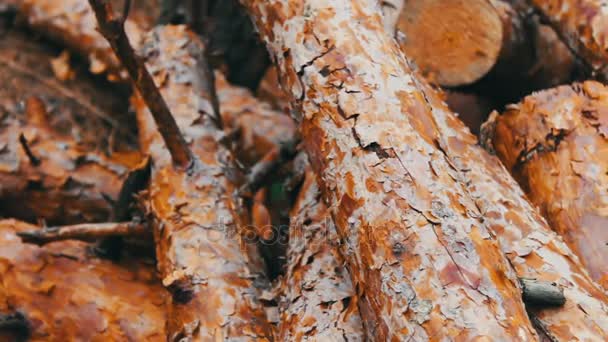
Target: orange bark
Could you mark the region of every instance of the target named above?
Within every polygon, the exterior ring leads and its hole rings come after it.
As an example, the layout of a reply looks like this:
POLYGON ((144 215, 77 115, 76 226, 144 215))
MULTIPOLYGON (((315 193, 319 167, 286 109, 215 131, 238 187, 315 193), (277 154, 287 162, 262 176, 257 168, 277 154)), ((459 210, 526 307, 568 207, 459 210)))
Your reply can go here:
POLYGON ((309 170, 306 174, 304 182, 290 216, 290 225, 287 270, 280 289, 280 318, 278 338, 284 341, 322 340, 331 341, 361 341, 365 339, 362 322, 357 305, 357 298, 347 270, 343 267, 345 261, 338 251, 338 239, 333 220, 322 200, 320 191, 314 173, 309 170))
POLYGON ((608 288, 608 231, 608 160, 608 88, 596 82, 589 81, 584 83, 558 87, 528 96, 519 104, 509 106, 501 116, 494 115, 492 142, 498 156, 521 185, 533 203, 538 206, 554 230, 560 234, 590 272, 591 276, 608 288))
MULTIPOLYGON (((151 264, 133 259, 126 259, 117 264, 90 256, 87 245, 81 242, 56 242, 43 248, 22 243, 15 233, 35 229, 32 225, 13 220, 2 220, 0 224, 0 313, 7 314, 19 312, 24 316, 29 328, 29 341, 72 341, 76 340, 97 341, 108 341, 129 340, 164 341, 165 307, 166 296, 151 264)), ((0 331, 0 337, 10 341, 16 341, 15 331, 0 331)))
POLYGON ((424 88, 425 98, 432 109, 433 124, 436 128, 434 138, 447 154, 453 166, 460 171, 460 179, 466 186, 466 190, 483 214, 484 221, 489 229, 497 238, 503 251, 508 257, 519 278, 555 282, 564 292, 566 303, 563 307, 545 309, 532 306, 527 307, 540 333, 552 340, 605 340, 608 335, 608 297, 592 279, 570 249, 549 227, 532 205, 528 202, 521 189, 496 157, 490 155, 478 145, 476 137, 468 132, 461 121, 457 119, 437 97, 435 91, 421 81, 420 86, 424 88))
POLYGON ((458 180, 458 172, 448 162, 445 155, 430 138, 426 118, 430 113, 414 77, 391 37, 385 33, 377 1, 270 1, 242 0, 278 65, 284 89, 289 90, 293 108, 300 114, 303 141, 330 207, 339 235, 345 240, 346 260, 360 299, 360 307, 368 337, 375 340, 396 340, 440 338, 468 339, 481 338, 535 340, 536 336, 524 310, 514 273, 484 225, 478 220, 481 215, 458 180))
POLYGON ((141 53, 175 119, 196 157, 188 170, 182 170, 174 166, 148 111, 141 99, 135 99, 140 133, 140 146, 152 156, 153 164, 149 192, 148 212, 153 220, 158 266, 163 283, 172 294, 173 301, 169 306, 169 315, 167 337, 172 341, 184 338, 207 339, 256 338, 263 340, 271 339, 272 333, 263 308, 257 298, 263 274, 257 251, 245 251, 252 248, 240 233, 241 202, 234 197, 235 187, 228 178, 236 171, 231 154, 218 142, 223 134, 212 119, 213 113, 206 82, 201 74, 200 63, 204 63, 203 46, 196 36, 183 26, 157 27, 147 35, 141 53))

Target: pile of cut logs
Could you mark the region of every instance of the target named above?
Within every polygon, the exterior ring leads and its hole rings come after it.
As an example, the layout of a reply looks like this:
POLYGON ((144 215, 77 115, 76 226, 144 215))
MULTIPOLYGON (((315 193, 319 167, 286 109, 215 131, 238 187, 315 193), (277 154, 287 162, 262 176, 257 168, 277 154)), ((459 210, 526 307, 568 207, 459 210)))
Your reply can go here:
POLYGON ((594 0, 153 0, 0 0, 0 341, 608 341, 608 86, 608 13, 605 2, 594 0))

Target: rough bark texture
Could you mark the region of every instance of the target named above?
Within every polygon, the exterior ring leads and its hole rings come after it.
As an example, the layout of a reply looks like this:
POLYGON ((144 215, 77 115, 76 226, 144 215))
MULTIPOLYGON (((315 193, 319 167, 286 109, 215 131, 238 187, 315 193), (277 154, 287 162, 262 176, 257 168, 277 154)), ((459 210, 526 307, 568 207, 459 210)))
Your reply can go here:
POLYGON ((608 287, 608 172, 608 89, 600 83, 588 81, 584 83, 564 86, 530 95, 517 105, 512 105, 500 116, 493 115, 493 145, 497 154, 521 185, 533 203, 538 206, 552 227, 581 259, 593 278, 608 287))
MULTIPOLYGON (((55 40, 89 59, 91 73, 100 73, 108 71, 114 74, 109 76, 114 79, 118 76, 123 79, 127 78, 126 72, 120 72, 121 66, 107 42, 96 30, 97 25, 94 13, 86 0, 22 0, 18 7, 20 12, 25 18, 28 24, 38 32, 55 40)), ((147 29, 151 28, 157 14, 157 1, 143 0, 135 0, 129 18, 125 24, 126 31, 134 46, 139 46, 147 29)), ((123 0, 113 0, 109 2, 117 4, 116 8, 122 8, 123 0)))
POLYGON ((600 0, 527 0, 538 9, 542 17, 549 21, 556 30, 564 39, 566 43, 590 68, 593 75, 603 80, 608 80, 608 70, 606 61, 608 60, 608 41, 606 37, 608 30, 608 20, 605 1, 600 0))
POLYGON ((117 199, 121 185, 130 168, 142 160, 138 153, 128 152, 132 147, 128 124, 118 126, 116 113, 126 112, 126 103, 121 103, 117 95, 105 89, 103 83, 95 83, 75 67, 76 79, 63 82, 56 79, 48 63, 54 55, 48 47, 33 41, 24 34, 1 24, 3 31, 0 41, 0 78, 4 86, 0 88, 0 121, 3 125, 0 129, 0 214, 30 221, 43 219, 52 224, 100 221, 108 219, 113 210, 111 201, 117 199))
POLYGON ((308 171, 295 204, 291 212, 287 268, 286 274, 281 284, 279 339, 285 341, 361 341, 365 339, 362 322, 357 305, 357 298, 348 272, 344 267, 344 260, 338 249, 338 239, 333 220, 322 200, 321 195, 314 173, 308 171))
POLYGON ((458 174, 427 131, 429 110, 397 45, 384 31, 380 9, 376 1, 267 1, 243 0, 279 67, 283 88, 289 90, 293 105, 301 114, 301 127, 304 144, 320 180, 339 234, 345 241, 346 259, 360 299, 360 307, 369 338, 380 340, 427 340, 433 336, 460 339, 482 338, 532 340, 536 338, 523 306, 514 274, 495 242, 479 219, 481 215, 458 180, 458 174))
POLYGON ((206 80, 202 77, 203 47, 199 40, 183 26, 158 27, 148 34, 141 52, 148 68, 196 157, 193 166, 186 171, 175 168, 150 115, 140 99, 135 100, 140 130, 140 145, 152 155, 153 163, 149 194, 149 212, 153 219, 158 265, 163 283, 172 294, 167 331, 168 340, 175 341, 187 338, 200 340, 223 339, 271 339, 271 333, 263 308, 257 298, 260 275, 253 272, 260 270, 259 260, 253 260, 245 250, 250 247, 239 234, 239 216, 240 204, 233 196, 235 188, 228 178, 235 169, 231 154, 217 142, 223 135, 210 116, 214 114, 208 95, 206 80))
MULTIPOLYGON (((24 316, 28 326, 30 341, 164 341, 165 304, 166 296, 151 264, 127 258, 118 264, 92 257, 88 254, 86 244, 79 242, 60 242, 51 244, 43 248, 22 243, 15 233, 22 231, 33 230, 34 226, 14 220, 0 221, 0 314, 8 314, 19 312, 24 316)), ((0 337, 5 341, 17 341, 16 331, 6 331, 0 328, 0 337)))
POLYGON ((411 0, 405 2, 397 25, 399 41, 404 52, 418 64, 423 74, 441 86, 459 86, 468 85, 488 76, 494 78, 497 82, 509 80, 527 81, 524 87, 534 86, 534 89, 556 85, 570 79, 574 66, 574 59, 563 43, 556 39, 551 29, 538 23, 535 17, 526 12, 528 6, 522 6, 521 1, 485 0, 411 0), (548 68, 543 65, 548 64, 553 68, 548 68))
POLYGON ((528 308, 541 334, 560 341, 585 340, 605 340, 608 335, 608 298, 598 285, 592 281, 585 269, 561 238, 551 230, 533 206, 528 202, 521 189, 496 157, 492 156, 477 145, 477 139, 467 131, 463 123, 454 116, 438 98, 434 90, 421 82, 421 86, 425 87, 425 97, 431 106, 434 121, 428 125, 435 126, 435 138, 451 160, 453 166, 460 171, 461 183, 466 184, 467 190, 484 216, 484 221, 491 231, 498 239, 503 250, 520 278, 535 279, 557 283, 563 289, 567 302, 563 307, 542 310, 532 307, 528 308))

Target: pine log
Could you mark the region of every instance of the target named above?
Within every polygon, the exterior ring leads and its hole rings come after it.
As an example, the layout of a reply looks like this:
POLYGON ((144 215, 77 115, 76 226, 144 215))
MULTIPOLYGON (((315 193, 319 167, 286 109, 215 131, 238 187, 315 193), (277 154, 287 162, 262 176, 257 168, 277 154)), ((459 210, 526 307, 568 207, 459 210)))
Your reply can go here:
POLYGON ((548 336, 549 340, 605 340, 608 335, 608 298, 605 293, 591 278, 570 248, 550 228, 538 212, 528 201, 522 190, 496 157, 491 155, 478 146, 476 137, 469 133, 462 122, 455 117, 440 100, 434 90, 421 81, 420 86, 424 88, 425 97, 431 106, 434 120, 428 125, 435 126, 434 138, 449 157, 453 166, 460 171, 461 182, 466 185, 467 190, 484 216, 484 221, 491 231, 498 239, 503 250, 520 278, 556 283, 564 292, 566 303, 562 308, 545 308, 534 306, 527 306, 532 318, 541 335, 548 336))
POLYGON ((376 1, 278 1, 242 0, 278 65, 283 88, 289 90, 293 108, 300 113, 302 139, 327 201, 339 235, 345 242, 346 258, 359 298, 359 304, 368 337, 373 340, 425 340, 432 337, 472 339, 476 338, 534 340, 536 336, 523 306, 517 279, 494 239, 480 220, 481 215, 458 180, 458 172, 448 162, 445 155, 431 139, 424 118, 431 114, 397 45, 384 31, 380 9, 376 1))
POLYGON ((0 339, 4 341, 18 341, 18 335, 29 335, 28 341, 89 341, 93 340, 114 341, 165 341, 164 329, 166 316, 164 304, 167 299, 152 264, 127 257, 118 264, 90 256, 87 244, 80 242, 59 242, 43 247, 21 243, 16 233, 34 229, 34 226, 15 220, 2 220, 0 224, 0 320, 3 315, 21 316, 22 325, 12 326, 22 330, 4 329, 0 321, 0 339))
POLYGON ((563 86, 530 95, 518 104, 509 106, 502 115, 493 115, 493 132, 489 133, 496 153, 523 188, 532 202, 537 206, 553 228, 579 257, 594 279, 608 288, 608 184, 608 100, 608 88, 593 81, 563 86))
POLYGON ((363 327, 357 306, 357 297, 348 272, 344 267, 344 261, 338 249, 338 240, 335 226, 327 208, 322 200, 320 190, 313 172, 308 170, 294 206, 290 214, 290 224, 287 269, 285 277, 281 283, 279 308, 280 318, 278 338, 283 341, 361 341, 365 339, 363 327))
POLYGON ((470 85, 487 76, 502 80, 526 79, 525 87, 529 87, 533 84, 537 87, 553 86, 568 80, 574 67, 574 60, 571 54, 561 41, 555 39, 550 29, 542 27, 533 16, 525 12, 526 6, 511 7, 510 3, 517 5, 517 1, 487 0, 410 0, 405 2, 397 25, 399 41, 402 49, 420 68, 422 73, 434 82, 442 86, 450 87, 470 85), (550 69, 542 67, 546 62, 555 67, 550 69), (553 55, 545 55, 548 50, 553 55))
POLYGON ((564 40, 565 42, 586 65, 589 69, 591 75, 604 81, 608 80, 608 70, 607 66, 608 56, 608 41, 604 38, 608 23, 608 18, 606 14, 604 1, 596 0, 527 0, 539 11, 541 16, 551 24, 564 40))
POLYGON ((194 156, 193 164, 186 172, 175 167, 146 107, 140 98, 135 99, 142 148, 152 156, 153 164, 149 192, 150 199, 148 211, 153 219, 158 265, 163 283, 172 294, 167 331, 168 340, 175 341, 183 339, 271 339, 271 331, 266 319, 264 309, 258 300, 261 268, 258 260, 245 250, 250 247, 240 234, 239 212, 242 208, 240 202, 234 197, 235 187, 228 178, 236 171, 232 155, 218 143, 222 136, 221 130, 217 127, 207 88, 209 81, 202 76, 203 46, 197 37, 183 26, 157 27, 147 35, 141 53, 161 93, 191 148, 194 156))
MULTIPOLYGON (((119 79, 127 80, 128 75, 121 70, 120 63, 107 43, 96 29, 96 22, 94 13, 86 0, 21 0, 19 6, 19 12, 33 29, 69 48, 89 60, 90 71, 95 74, 109 72, 109 78, 114 80, 119 79)), ((139 46, 146 31, 151 28, 158 14, 157 0, 134 0, 130 17, 125 24, 128 36, 135 46, 139 46)), ((112 0, 116 8, 122 8, 123 0, 112 0)))

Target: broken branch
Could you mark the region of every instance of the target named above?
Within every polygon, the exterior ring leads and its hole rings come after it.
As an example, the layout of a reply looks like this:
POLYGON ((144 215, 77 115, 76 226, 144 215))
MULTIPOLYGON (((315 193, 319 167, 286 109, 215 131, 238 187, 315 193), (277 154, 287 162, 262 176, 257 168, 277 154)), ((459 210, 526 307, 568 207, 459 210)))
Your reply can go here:
POLYGON ((115 236, 123 236, 128 237, 149 235, 151 232, 143 222, 122 222, 83 224, 72 225, 52 227, 45 227, 41 229, 19 232, 16 234, 26 243, 33 243, 39 245, 43 245, 54 241, 71 240, 79 240, 90 241, 106 237, 115 236))
POLYGON ((94 11, 98 21, 99 32, 104 36, 128 72, 135 86, 149 108, 158 129, 171 155, 174 165, 187 169, 192 164, 192 154, 177 125, 165 101, 144 64, 134 51, 125 32, 124 25, 128 11, 129 0, 126 1, 122 17, 115 17, 110 4, 103 0, 88 0, 94 11))

